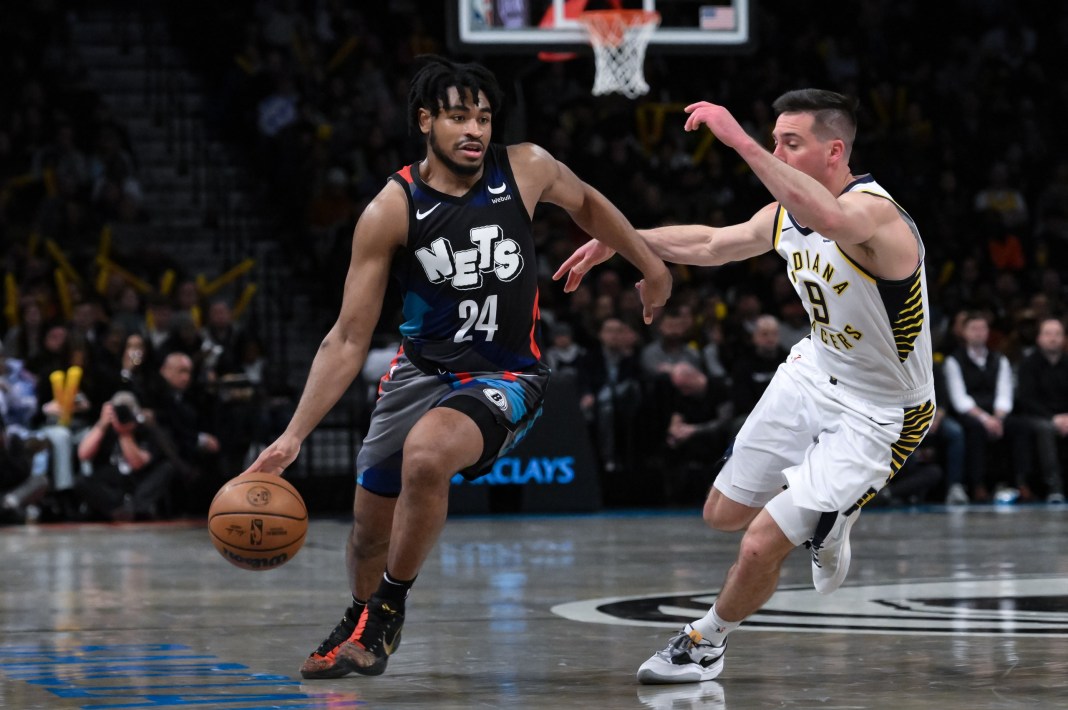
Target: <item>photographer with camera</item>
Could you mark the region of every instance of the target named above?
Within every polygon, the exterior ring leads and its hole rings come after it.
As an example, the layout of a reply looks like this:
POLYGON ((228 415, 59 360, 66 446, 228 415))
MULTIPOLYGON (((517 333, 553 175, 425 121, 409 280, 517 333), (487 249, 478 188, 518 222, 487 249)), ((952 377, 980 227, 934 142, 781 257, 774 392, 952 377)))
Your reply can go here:
POLYGON ((84 473, 78 479, 78 491, 94 513, 112 521, 150 520, 160 517, 162 503, 169 490, 174 468, 160 453, 156 438, 145 423, 136 397, 130 391, 119 391, 102 407, 100 418, 82 439, 78 447, 78 456, 84 473))

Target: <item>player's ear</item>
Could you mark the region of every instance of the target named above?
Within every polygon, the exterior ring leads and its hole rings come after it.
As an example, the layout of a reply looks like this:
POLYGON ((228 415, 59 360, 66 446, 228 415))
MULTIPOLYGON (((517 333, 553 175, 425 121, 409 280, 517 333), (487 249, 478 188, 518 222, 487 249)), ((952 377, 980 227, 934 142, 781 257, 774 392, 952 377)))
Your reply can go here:
POLYGON ((833 163, 837 163, 843 161, 845 158, 845 143, 840 139, 831 139, 829 147, 828 162, 833 163))
POLYGON ((427 135, 429 134, 431 125, 433 121, 433 116, 427 108, 419 108, 418 119, 419 128, 422 134, 427 135))

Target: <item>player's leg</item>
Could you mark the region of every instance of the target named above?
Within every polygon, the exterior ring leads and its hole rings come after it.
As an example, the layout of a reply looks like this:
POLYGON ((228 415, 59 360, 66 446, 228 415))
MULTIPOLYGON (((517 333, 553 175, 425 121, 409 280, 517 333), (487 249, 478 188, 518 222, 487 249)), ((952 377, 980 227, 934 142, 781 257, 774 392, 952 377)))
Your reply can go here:
POLYGON ((397 497, 377 494, 358 484, 355 495, 353 510, 353 523, 346 546, 346 562, 353 598, 365 603, 375 591, 385 571, 397 497))
POLYGON ((799 366, 789 361, 780 368, 729 449, 704 506, 703 516, 708 526, 725 531, 746 530, 738 560, 729 570, 722 594, 727 593, 727 612, 718 600, 703 618, 689 624, 639 668, 638 678, 641 683, 680 683, 705 681, 717 677, 722 670, 727 635, 749 614, 765 602, 778 579, 778 567, 792 547, 762 508, 783 491, 786 481, 782 471, 802 459, 807 448, 811 446, 819 427, 806 393, 807 381, 789 371, 799 366), (751 609, 735 597, 749 592, 759 604, 751 609))
POLYGON ((353 506, 354 521, 346 545, 346 562, 352 598, 340 621, 326 638, 302 664, 301 673, 304 678, 336 678, 352 672, 351 665, 338 653, 344 644, 358 639, 361 633, 358 628, 367 603, 383 578, 396 503, 401 490, 402 453, 407 433, 440 397, 448 393, 449 388, 434 377, 424 375, 402 356, 382 382, 369 429, 356 460, 357 486, 353 506))
POLYGON ((342 645, 360 637, 357 628, 368 600, 376 589, 384 573, 396 500, 395 496, 374 493, 357 484, 353 507, 354 520, 346 546, 346 563, 352 596, 352 602, 334 629, 302 664, 301 675, 308 679, 337 678, 348 674, 353 669, 338 654, 342 645))
MULTIPOLYGON (((723 671, 728 634, 740 625, 743 620, 763 606, 776 590, 782 565, 797 544, 788 537, 766 510, 760 510, 748 525, 741 542, 738 557, 727 573, 726 579, 714 605, 705 617, 685 626, 683 630, 669 641, 668 646, 651 657, 639 667, 638 678, 641 683, 679 683, 700 682, 716 678, 723 671)), ((812 510, 813 522, 819 515, 812 510)), ((787 496, 789 492, 785 491, 779 496, 787 496)))
MULTIPOLYGON (((499 446, 504 434, 497 435, 497 424, 484 405, 464 396, 464 407, 437 406, 420 418, 406 438, 403 450, 402 487, 395 507, 384 572, 361 617, 354 638, 340 647, 339 654, 353 671, 366 675, 378 675, 384 671, 389 658, 399 645, 404 619, 406 598, 425 560, 440 534, 447 518, 449 489, 455 473, 476 465, 485 454, 488 446, 499 446)), ((489 455, 494 456, 498 448, 493 448, 489 455)))
POLYGON ((436 407, 428 412, 411 431, 404 445, 403 486, 395 512, 387 569, 397 579, 414 579, 434 544, 446 520, 450 482, 455 473, 475 464, 483 454, 484 444, 481 429, 469 415, 448 407, 436 407))

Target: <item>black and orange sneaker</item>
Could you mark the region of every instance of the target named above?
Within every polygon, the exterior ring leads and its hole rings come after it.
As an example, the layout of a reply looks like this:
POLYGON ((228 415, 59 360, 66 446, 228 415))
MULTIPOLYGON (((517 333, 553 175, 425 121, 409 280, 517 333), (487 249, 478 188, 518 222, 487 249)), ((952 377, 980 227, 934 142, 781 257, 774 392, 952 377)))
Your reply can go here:
POLYGON ((337 654, 350 670, 363 675, 378 675, 384 672, 389 656, 393 654, 399 645, 404 618, 403 611, 393 602, 372 597, 362 615, 353 639, 342 644, 337 654))
POLYGON ((332 632, 304 662, 301 667, 300 672, 304 679, 322 679, 339 678, 351 672, 352 668, 339 657, 339 650, 342 645, 357 638, 358 617, 351 606, 332 632))

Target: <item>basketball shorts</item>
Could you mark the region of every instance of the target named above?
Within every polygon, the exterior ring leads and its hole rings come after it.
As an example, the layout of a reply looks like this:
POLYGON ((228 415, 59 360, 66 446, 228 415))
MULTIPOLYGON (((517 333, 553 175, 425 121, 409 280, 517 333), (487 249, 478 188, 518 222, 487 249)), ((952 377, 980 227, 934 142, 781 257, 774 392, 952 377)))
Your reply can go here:
POLYGON ((846 390, 827 374, 818 369, 809 353, 812 345, 807 338, 796 345, 785 362, 779 366, 764 394, 738 433, 728 459, 713 485, 731 500, 752 507, 765 507, 793 543, 799 545, 812 537, 823 512, 849 514, 866 503, 892 478, 925 435, 936 410, 932 400, 913 406, 896 406, 872 403, 846 390))
POLYGON ((397 358, 381 381, 368 432, 356 459, 357 483, 375 494, 393 497, 399 495, 401 488, 401 470, 404 441, 416 422, 432 408, 444 406, 456 409, 470 416, 480 428, 487 446, 478 462, 460 473, 470 481, 485 474, 496 459, 512 448, 524 437, 540 414, 550 370, 540 365, 523 372, 489 372, 428 374, 419 369, 402 353, 397 358))

